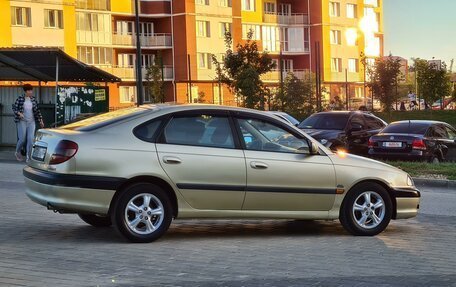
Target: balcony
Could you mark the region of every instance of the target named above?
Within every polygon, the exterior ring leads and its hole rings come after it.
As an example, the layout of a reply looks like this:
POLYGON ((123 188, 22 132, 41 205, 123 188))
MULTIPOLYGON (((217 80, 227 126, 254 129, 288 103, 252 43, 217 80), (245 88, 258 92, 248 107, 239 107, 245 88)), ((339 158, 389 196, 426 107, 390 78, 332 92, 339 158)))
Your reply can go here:
MULTIPOLYGON (((311 75, 310 70, 301 70, 283 71, 283 80, 285 80, 288 74, 289 73, 293 73, 298 79, 303 80, 309 80, 311 75)), ((267 73, 262 76, 262 80, 265 82, 279 82, 280 80, 280 71, 278 70, 274 70, 272 71, 267 73)))
POLYGON ((268 13, 264 13, 263 17, 263 21, 266 23, 275 23, 283 25, 308 25, 309 23, 309 19, 308 14, 298 13, 290 14, 268 13))
MULTIPOLYGON (((106 65, 97 65, 97 67, 120 78, 124 81, 133 81, 136 79, 135 75, 137 70, 133 67, 108 66, 106 65)), ((173 79, 173 66, 163 66, 163 70, 164 78, 165 81, 172 81, 173 79)), ((143 80, 145 80, 147 71, 146 68, 142 68, 142 76, 143 80)))
MULTIPOLYGON (((172 48, 172 38, 171 34, 160 33, 162 34, 154 34, 147 36, 141 34, 140 39, 141 47, 146 48, 144 47, 157 48, 172 48)), ((136 47, 136 34, 120 34, 114 33, 112 36, 112 44, 115 45, 129 47, 136 47)))

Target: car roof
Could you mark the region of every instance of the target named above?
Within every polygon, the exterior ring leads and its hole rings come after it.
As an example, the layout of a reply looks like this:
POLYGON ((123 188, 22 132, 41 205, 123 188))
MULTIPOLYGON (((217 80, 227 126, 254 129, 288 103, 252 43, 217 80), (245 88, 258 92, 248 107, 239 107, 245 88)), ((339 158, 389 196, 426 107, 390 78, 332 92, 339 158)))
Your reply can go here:
POLYGON ((244 112, 253 113, 260 115, 265 115, 264 111, 262 111, 246 108, 229 106, 225 106, 213 104, 149 104, 140 106, 142 108, 151 110, 166 110, 170 112, 188 111, 197 110, 232 111, 244 112))

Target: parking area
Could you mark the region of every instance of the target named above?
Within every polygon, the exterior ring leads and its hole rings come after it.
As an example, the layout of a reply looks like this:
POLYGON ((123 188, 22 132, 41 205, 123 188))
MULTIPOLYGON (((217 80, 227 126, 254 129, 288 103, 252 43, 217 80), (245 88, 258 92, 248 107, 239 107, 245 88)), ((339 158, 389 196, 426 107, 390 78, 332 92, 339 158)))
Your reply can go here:
POLYGON ((423 190, 422 209, 418 217, 414 219, 392 222, 385 232, 375 237, 355 237, 348 234, 337 221, 331 222, 283 220, 176 220, 162 239, 150 244, 129 244, 111 228, 98 229, 87 225, 76 216, 55 214, 32 202, 25 195, 21 170, 23 165, 10 162, 0 162, 0 286, 310 286, 456 286, 456 240, 456 210, 456 190, 428 188, 423 190))

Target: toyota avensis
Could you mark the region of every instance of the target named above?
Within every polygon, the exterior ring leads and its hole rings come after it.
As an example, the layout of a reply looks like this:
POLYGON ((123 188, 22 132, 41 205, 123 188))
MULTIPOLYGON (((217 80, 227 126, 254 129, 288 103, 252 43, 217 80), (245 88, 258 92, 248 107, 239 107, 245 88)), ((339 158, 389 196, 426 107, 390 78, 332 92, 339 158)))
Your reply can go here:
POLYGON ((383 231, 392 219, 402 219, 416 216, 419 207, 420 193, 407 173, 380 162, 344 153, 334 153, 298 129, 273 116, 247 109, 204 105, 156 106, 151 105, 111 112, 55 129, 38 130, 31 159, 24 171, 27 195, 34 201, 54 211, 78 214, 82 220, 94 226, 109 226, 113 224, 122 235, 134 242, 150 242, 162 236, 175 218, 261 218, 339 220, 347 231, 355 235, 375 235, 383 231))

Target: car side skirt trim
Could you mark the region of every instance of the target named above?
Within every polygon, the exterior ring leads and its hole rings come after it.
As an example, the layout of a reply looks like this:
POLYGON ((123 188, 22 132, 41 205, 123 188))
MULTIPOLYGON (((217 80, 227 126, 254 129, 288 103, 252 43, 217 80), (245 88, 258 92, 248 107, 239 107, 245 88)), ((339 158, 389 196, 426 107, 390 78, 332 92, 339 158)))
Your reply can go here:
POLYGON ((119 186, 127 180, 124 178, 113 177, 95 176, 83 175, 61 174, 40 170, 30 167, 25 167, 23 170, 23 175, 27 178, 36 182, 49 185, 58 186, 72 187, 79 188, 98 189, 103 190, 117 190, 119 186))
POLYGON ((180 183, 176 185, 179 189, 194 190, 202 190, 225 191, 253 192, 283 193, 291 193, 314 194, 336 194, 336 189, 323 189, 317 188, 318 189, 305 188, 294 188, 272 187, 250 186, 225 185, 199 184, 192 184, 180 183))

